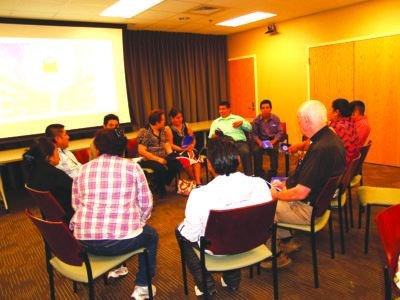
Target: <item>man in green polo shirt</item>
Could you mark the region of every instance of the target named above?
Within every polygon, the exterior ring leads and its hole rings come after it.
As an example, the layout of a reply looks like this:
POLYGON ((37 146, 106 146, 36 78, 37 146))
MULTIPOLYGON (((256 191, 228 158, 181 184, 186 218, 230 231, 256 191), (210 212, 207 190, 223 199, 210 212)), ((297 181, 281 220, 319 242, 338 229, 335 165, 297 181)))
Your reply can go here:
POLYGON ((226 101, 219 103, 219 111, 220 117, 215 120, 212 124, 210 129, 209 138, 213 138, 219 136, 230 136, 233 140, 238 149, 244 172, 247 175, 252 175, 252 161, 250 149, 247 143, 246 138, 244 131, 250 132, 252 128, 251 124, 242 117, 231 114, 231 110, 230 103, 226 101))

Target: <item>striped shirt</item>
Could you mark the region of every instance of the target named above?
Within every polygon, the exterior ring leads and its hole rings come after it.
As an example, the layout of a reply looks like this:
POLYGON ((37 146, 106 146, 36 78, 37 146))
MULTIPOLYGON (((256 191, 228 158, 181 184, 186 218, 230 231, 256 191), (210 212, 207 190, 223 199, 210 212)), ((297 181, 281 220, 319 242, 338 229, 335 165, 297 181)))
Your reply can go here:
POLYGON ((353 120, 349 116, 336 121, 332 122, 329 126, 333 128, 342 141, 344 146, 346 150, 346 157, 348 163, 353 156, 355 152, 359 149, 359 139, 357 131, 355 129, 353 120))
POLYGON ((76 158, 73 153, 68 150, 67 148, 63 149, 58 148, 59 155, 60 157, 60 161, 58 165, 56 167, 61 170, 63 171, 73 179, 76 175, 81 165, 76 158))
POLYGON ((145 223, 149 219, 153 205, 153 199, 144 174, 139 165, 129 159, 104 154, 89 162, 81 167, 73 182, 72 195, 72 206, 76 212, 70 222, 70 229, 74 231, 74 236, 79 240, 115 240, 128 238, 132 238, 140 234, 145 223))

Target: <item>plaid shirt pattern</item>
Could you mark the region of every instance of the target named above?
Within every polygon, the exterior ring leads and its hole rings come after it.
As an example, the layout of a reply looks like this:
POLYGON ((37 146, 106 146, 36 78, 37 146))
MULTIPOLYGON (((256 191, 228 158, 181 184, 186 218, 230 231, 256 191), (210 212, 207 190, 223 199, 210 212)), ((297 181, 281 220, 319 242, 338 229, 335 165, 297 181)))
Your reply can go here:
POLYGON ((70 229, 74 231, 75 237, 79 240, 105 240, 122 239, 141 230, 150 216, 153 205, 153 198, 147 183, 144 173, 138 164, 129 159, 104 154, 82 166, 74 180, 72 192, 72 203, 75 213, 70 223, 70 229))
POLYGON ((61 170, 63 171, 73 179, 76 175, 81 165, 76 158, 72 152, 71 152, 66 148, 62 150, 62 149, 58 148, 58 150, 60 158, 60 162, 56 167, 61 170))

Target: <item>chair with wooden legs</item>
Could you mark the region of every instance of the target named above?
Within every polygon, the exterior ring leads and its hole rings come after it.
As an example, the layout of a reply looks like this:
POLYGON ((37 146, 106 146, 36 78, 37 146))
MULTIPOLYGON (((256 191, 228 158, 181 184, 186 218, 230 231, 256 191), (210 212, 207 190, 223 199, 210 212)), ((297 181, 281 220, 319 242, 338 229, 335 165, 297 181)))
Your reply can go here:
POLYGON ((277 224, 279 228, 282 228, 292 230, 297 230, 306 231, 311 233, 311 242, 313 262, 315 288, 319 287, 316 244, 316 233, 325 227, 326 223, 330 222, 329 223, 330 242, 331 250, 331 258, 334 259, 334 245, 332 225, 332 221, 330 212, 329 208, 332 198, 339 183, 341 176, 337 176, 335 177, 331 177, 328 181, 318 197, 313 208, 312 213, 311 224, 307 225, 303 225, 280 222, 277 224))

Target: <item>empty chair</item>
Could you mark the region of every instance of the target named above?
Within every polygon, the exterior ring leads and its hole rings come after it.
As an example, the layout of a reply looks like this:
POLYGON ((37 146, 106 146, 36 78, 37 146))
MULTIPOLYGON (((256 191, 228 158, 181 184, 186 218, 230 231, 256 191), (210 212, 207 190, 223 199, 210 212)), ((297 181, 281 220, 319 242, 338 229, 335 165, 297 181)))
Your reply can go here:
POLYGON ((364 208, 367 207, 366 225, 365 236, 365 254, 369 253, 368 252, 369 234, 370 223, 371 207, 374 206, 389 207, 400 203, 400 189, 396 188, 373 187, 365 186, 360 186, 357 191, 357 196, 361 206, 364 208))
MULTIPOLYGON (((226 210, 211 210, 209 216, 206 227, 205 235, 200 238, 200 250, 194 248, 196 253, 200 259, 201 265, 204 299, 208 299, 208 292, 206 276, 206 271, 210 272, 225 271, 239 269, 257 264, 269 257, 273 256, 273 262, 274 298, 278 299, 278 290, 275 241, 276 235, 276 227, 274 224, 274 217, 277 201, 272 201, 264 203, 240 208, 226 210), (265 246, 265 242, 270 236, 272 239, 272 252, 265 246), (213 255, 205 254, 206 250, 212 251, 213 255)), ((185 257, 184 252, 184 247, 191 247, 181 238, 178 239, 181 253, 182 267, 185 294, 188 294, 185 257)), ((258 274, 260 272, 258 264, 258 274)))
POLYGON ((311 233, 311 243, 313 259, 314 277, 315 288, 319 287, 316 246, 316 232, 320 231, 326 224, 329 220, 330 245, 331 247, 331 254, 332 260, 334 257, 334 245, 332 227, 332 222, 329 208, 331 200, 338 185, 341 176, 337 176, 335 177, 331 177, 328 181, 318 197, 313 208, 312 212, 311 225, 303 225, 279 222, 278 227, 285 229, 306 231, 311 233))
POLYGON ((386 300, 391 300, 391 288, 398 263, 400 251, 400 205, 396 205, 382 211, 376 216, 376 220, 377 224, 384 248, 387 260, 387 266, 384 267, 385 297, 386 300))
POLYGON ((25 213, 31 220, 41 233, 45 241, 46 259, 47 269, 49 276, 51 299, 55 299, 53 272, 53 268, 64 276, 73 281, 74 291, 76 294, 77 290, 76 282, 80 282, 87 283, 89 288, 89 299, 94 299, 93 280, 103 275, 106 275, 111 270, 119 266, 126 261, 137 254, 144 255, 145 259, 147 280, 150 299, 153 299, 151 285, 150 269, 147 249, 141 248, 137 250, 123 255, 115 256, 97 256, 87 253, 71 233, 63 222, 51 222, 35 218, 26 208, 25 213), (50 256, 53 252, 54 257, 50 256))

